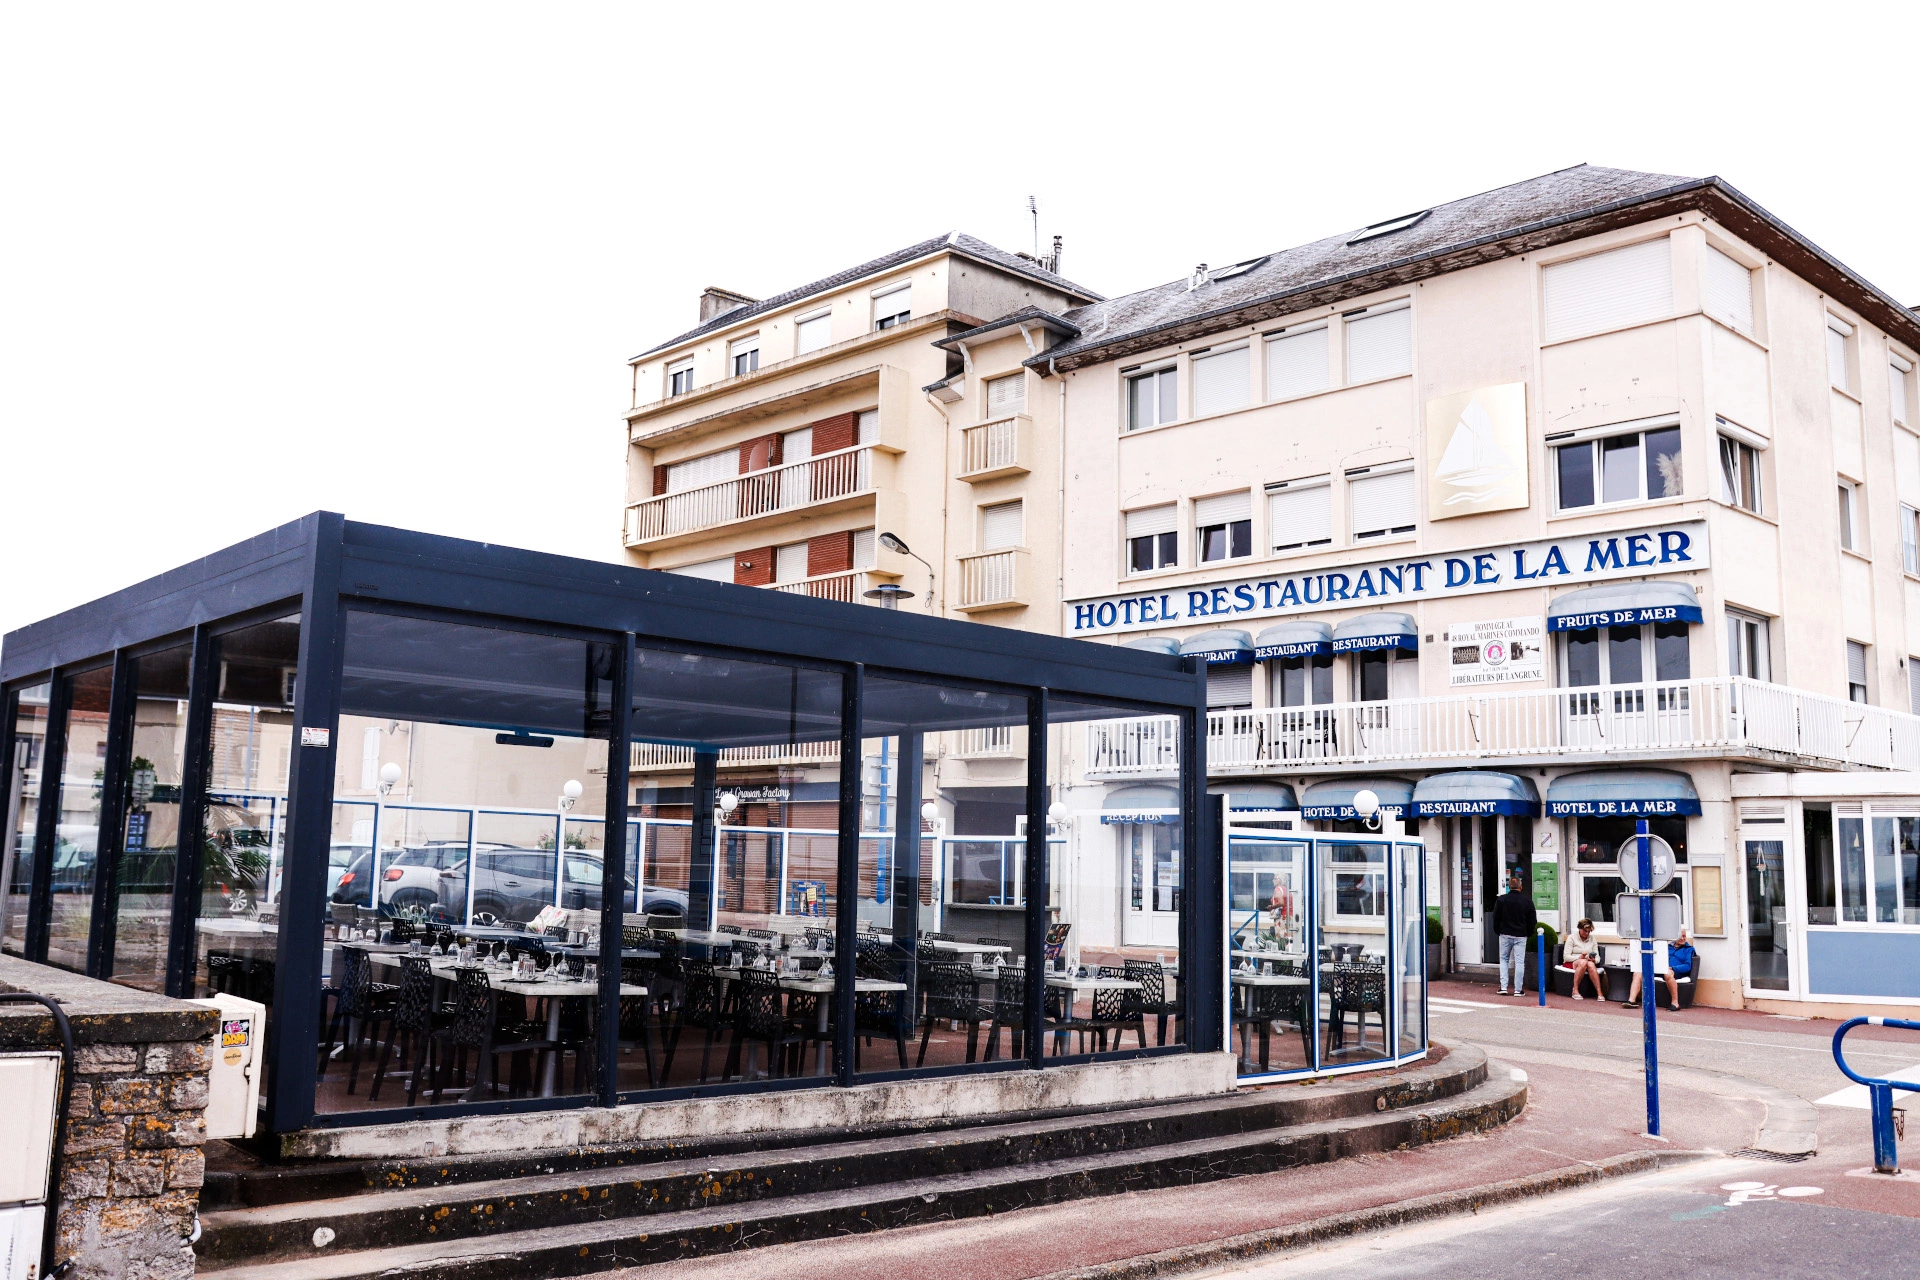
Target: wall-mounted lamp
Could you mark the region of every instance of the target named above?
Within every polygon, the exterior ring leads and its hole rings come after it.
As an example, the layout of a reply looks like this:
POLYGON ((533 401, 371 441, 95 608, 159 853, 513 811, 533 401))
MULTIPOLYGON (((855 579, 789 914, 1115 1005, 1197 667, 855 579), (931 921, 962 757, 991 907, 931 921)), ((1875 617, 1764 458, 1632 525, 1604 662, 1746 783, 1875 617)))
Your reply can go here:
POLYGON ((740 799, 734 792, 723 792, 717 797, 716 806, 719 817, 719 821, 723 823, 733 815, 740 806, 740 799))
POLYGON ((403 776, 403 771, 397 763, 389 762, 382 766, 379 772, 378 794, 384 797, 390 794, 393 789, 403 776))
POLYGON ((1355 811, 1365 828, 1371 831, 1381 830, 1381 807, 1379 798, 1376 792, 1369 788, 1363 788, 1354 795, 1353 802, 1355 811))
POLYGON ((569 779, 564 783, 561 796, 558 801, 558 808, 563 812, 570 811, 584 791, 582 783, 577 780, 569 779))

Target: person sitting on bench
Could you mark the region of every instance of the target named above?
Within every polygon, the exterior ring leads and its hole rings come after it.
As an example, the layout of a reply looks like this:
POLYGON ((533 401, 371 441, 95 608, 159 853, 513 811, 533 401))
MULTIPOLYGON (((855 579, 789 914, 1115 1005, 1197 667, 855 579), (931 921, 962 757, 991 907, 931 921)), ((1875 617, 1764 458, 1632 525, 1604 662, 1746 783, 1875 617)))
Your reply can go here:
MULTIPOLYGON (((1677 1010, 1681 1007, 1672 952, 1683 948, 1690 959, 1694 953, 1684 929, 1678 940, 1671 945, 1662 941, 1654 941, 1653 970, 1656 978, 1664 978, 1670 998, 1672 1009, 1677 1010)), ((1636 965, 1634 969, 1629 997, 1623 1007, 1634 1008, 1640 1006, 1642 979, 1637 963, 1638 957, 1636 952, 1636 965)))
POLYGON ((1577 923, 1577 934, 1566 939, 1564 945, 1565 964, 1572 970, 1572 995, 1575 1000, 1584 1000, 1580 988, 1583 975, 1590 979, 1597 999, 1607 1002, 1605 976, 1598 963, 1598 944, 1592 939, 1593 927, 1592 919, 1584 918, 1577 923))

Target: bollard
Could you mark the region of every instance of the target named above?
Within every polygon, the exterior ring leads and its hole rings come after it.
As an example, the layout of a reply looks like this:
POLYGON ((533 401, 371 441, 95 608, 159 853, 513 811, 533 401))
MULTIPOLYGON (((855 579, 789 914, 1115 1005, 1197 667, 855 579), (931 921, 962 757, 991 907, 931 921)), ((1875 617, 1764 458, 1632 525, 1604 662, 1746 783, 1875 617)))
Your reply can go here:
POLYGON ((1545 1007, 1548 978, 1548 968, 1544 929, 1538 927, 1536 931, 1539 980, 1538 1007, 1545 1007))

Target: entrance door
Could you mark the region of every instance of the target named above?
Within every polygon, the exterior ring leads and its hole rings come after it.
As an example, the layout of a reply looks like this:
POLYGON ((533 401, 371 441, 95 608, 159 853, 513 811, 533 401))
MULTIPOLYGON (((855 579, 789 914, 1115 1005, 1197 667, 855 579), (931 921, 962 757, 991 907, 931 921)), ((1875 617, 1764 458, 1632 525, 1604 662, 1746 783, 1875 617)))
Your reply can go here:
POLYGON ((1791 940, 1788 920, 1785 866, 1785 841, 1777 839, 1746 839, 1742 841, 1747 904, 1748 966, 1748 987, 1757 992, 1789 992, 1791 985, 1791 940))
POLYGON ((1177 947, 1179 943, 1179 827, 1170 823, 1130 823, 1118 826, 1123 899, 1122 942, 1126 946, 1177 947))
POLYGON ((1478 847, 1481 887, 1481 962, 1490 965, 1498 964, 1498 943, 1494 925, 1494 903, 1507 889, 1507 878, 1516 870, 1522 874, 1524 883, 1530 883, 1532 818, 1511 816, 1486 816, 1465 821, 1474 825, 1478 847))

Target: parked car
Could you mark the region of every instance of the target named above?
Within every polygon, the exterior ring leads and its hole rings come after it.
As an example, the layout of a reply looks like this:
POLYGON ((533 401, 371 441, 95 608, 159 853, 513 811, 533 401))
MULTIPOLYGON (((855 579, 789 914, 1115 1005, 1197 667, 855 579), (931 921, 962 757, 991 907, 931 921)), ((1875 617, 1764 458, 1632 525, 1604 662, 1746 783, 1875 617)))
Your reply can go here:
POLYGON ((359 857, 370 852, 370 845, 345 842, 335 842, 329 846, 329 873, 328 892, 331 896, 339 890, 342 877, 359 857))
MULTIPOLYGON (((477 869, 472 887, 473 924, 522 925, 555 901, 555 855, 553 850, 503 847, 477 849, 475 855, 477 869)), ((598 854, 567 849, 561 863, 560 907, 577 910, 599 910, 602 904, 603 861, 598 854)), ((464 859, 440 873, 439 911, 443 918, 460 921, 465 915, 467 869, 464 859)), ((681 891, 648 886, 641 905, 647 914, 686 915, 687 895, 681 891)), ((635 887, 630 874, 625 885, 630 895, 635 887)))
POLYGON ((98 833, 98 826, 61 823, 57 825, 51 871, 53 893, 89 893, 93 891, 98 833))
POLYGON ((430 913, 440 900, 442 874, 455 869, 463 878, 467 849, 465 842, 457 843, 434 843, 401 850, 396 854, 390 849, 383 858, 385 866, 381 874, 380 902, 392 911, 415 909, 430 913))

